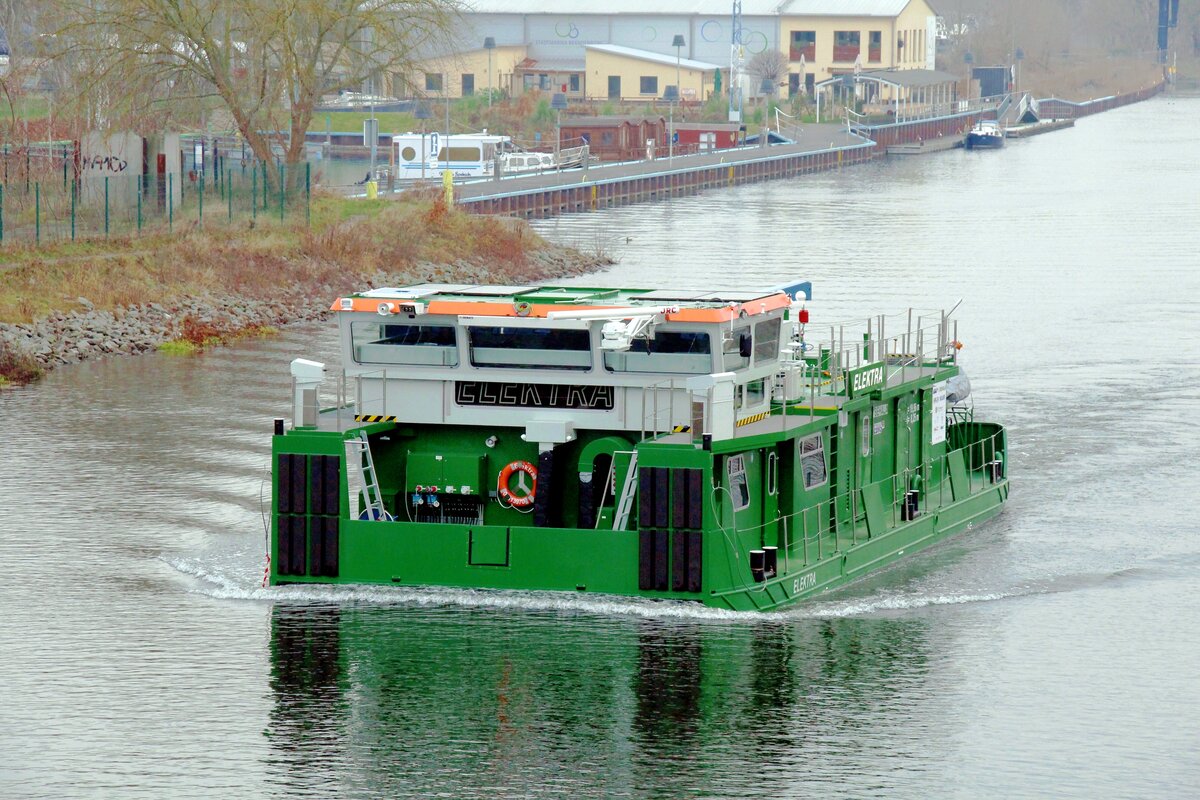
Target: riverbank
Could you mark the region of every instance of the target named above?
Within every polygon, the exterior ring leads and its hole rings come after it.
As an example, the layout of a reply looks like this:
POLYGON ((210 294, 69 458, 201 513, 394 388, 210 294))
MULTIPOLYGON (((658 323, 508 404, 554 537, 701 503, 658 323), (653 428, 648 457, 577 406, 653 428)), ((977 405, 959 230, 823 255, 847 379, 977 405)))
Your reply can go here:
POLYGON ((397 202, 323 198, 314 202, 313 227, 287 226, 195 229, 182 235, 2 251, 0 260, 0 384, 30 382, 46 369, 100 357, 138 354, 163 348, 180 353, 292 323, 323 318, 336 295, 375 286, 423 281, 519 283, 580 274, 610 263, 604 256, 549 244, 519 221, 474 216, 446 206, 435 195, 414 195, 397 202))

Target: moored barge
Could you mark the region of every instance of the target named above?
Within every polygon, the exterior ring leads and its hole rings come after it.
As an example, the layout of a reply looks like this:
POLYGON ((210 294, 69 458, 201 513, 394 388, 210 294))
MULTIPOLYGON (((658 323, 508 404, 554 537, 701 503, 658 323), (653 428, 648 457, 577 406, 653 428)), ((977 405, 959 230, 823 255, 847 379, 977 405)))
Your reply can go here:
POLYGON ((691 601, 736 610, 771 609, 845 584, 989 518, 999 511, 1009 492, 1004 428, 974 418, 958 357, 957 324, 945 313, 872 318, 852 329, 810 322, 811 284, 799 282, 765 289, 695 290, 425 284, 367 291, 336 300, 343 368, 336 372, 304 358, 293 361, 293 421, 275 421, 270 583, 364 583, 603 593, 691 601))

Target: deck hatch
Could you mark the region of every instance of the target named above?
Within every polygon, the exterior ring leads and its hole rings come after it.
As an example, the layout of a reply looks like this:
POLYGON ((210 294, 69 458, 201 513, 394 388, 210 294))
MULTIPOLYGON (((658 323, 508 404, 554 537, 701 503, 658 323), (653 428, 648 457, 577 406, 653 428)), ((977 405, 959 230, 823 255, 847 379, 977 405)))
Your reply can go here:
POLYGON ((510 552, 510 531, 509 527, 493 526, 479 526, 468 529, 468 565, 473 566, 490 566, 505 567, 509 566, 510 552))

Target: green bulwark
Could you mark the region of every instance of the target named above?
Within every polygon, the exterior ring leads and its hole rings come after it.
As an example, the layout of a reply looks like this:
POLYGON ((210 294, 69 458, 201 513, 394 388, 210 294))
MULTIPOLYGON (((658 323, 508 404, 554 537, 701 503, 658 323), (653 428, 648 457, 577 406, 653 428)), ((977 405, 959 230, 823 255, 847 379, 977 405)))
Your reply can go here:
MULTIPOLYGON (((943 317, 925 337, 911 326, 900 336, 849 348, 807 345, 800 305, 790 291, 775 308, 723 300, 681 306, 706 312, 689 316, 673 305, 650 321, 650 344, 629 346, 626 360, 604 362, 604 322, 630 320, 619 312, 569 329, 590 331, 594 367, 574 380, 615 387, 576 401, 554 389, 577 363, 564 356, 545 376, 500 349, 506 342, 519 351, 530 338, 498 336, 501 323, 522 332, 537 324, 500 319, 477 350, 468 327, 480 323, 448 286, 420 294, 407 287, 416 323, 457 327, 458 335, 432 334, 409 322, 378 332, 365 349, 355 338, 353 323, 378 322, 377 295, 339 300, 348 378, 338 405, 318 411, 298 381, 295 425, 273 439, 272 583, 355 583, 602 593, 688 601, 735 610, 767 610, 832 589, 998 514, 1008 493, 1005 431, 995 423, 977 421, 960 400, 958 355, 943 317), (692 348, 711 317, 714 366, 702 375, 624 374, 598 365, 651 360, 660 341, 667 371, 674 351, 692 348), (400 343, 395 352, 424 366, 382 375, 374 365, 355 361, 355 352, 390 354, 388 337, 400 343), (747 324, 748 341, 727 335, 748 308, 784 321, 782 340, 768 341, 781 327, 747 324), (543 387, 516 415, 502 407, 505 387, 524 379, 543 387), (476 365, 484 358, 498 362, 496 401, 476 389, 492 376, 476 365), (470 395, 453 388, 470 369, 470 395), (457 358, 423 354, 453 347, 457 358), (652 408, 651 395, 671 409, 652 408)), ((514 292, 504 298, 516 318, 545 315, 545 307, 514 292)), ((537 287, 537 301, 569 290, 573 319, 591 320, 577 290, 537 287)), ((583 333, 555 340, 560 347, 587 347, 583 333)), ((488 313, 504 316, 488 294, 488 313)), ((598 308, 616 304, 607 294, 598 308)))

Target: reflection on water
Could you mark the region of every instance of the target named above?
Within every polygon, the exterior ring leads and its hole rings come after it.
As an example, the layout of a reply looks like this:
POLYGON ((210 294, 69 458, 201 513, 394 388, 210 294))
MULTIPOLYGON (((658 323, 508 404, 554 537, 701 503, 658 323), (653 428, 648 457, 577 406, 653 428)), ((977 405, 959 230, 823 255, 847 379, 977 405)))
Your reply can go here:
POLYGON ((381 796, 561 796, 572 791, 617 796, 735 796, 748 785, 785 779, 796 767, 827 756, 889 759, 906 750, 889 729, 889 716, 930 697, 928 625, 923 619, 814 619, 804 624, 700 625, 649 619, 594 619, 535 612, 512 616, 483 611, 276 605, 271 612, 271 686, 273 701, 267 735, 275 755, 270 762, 275 782, 293 792, 313 791, 312 780, 336 772, 337 785, 372 786, 381 796))
POLYGON ((1014 495, 995 522, 846 589, 779 614, 748 616, 626 598, 403 587, 262 587, 264 536, 260 502, 273 418, 287 411, 289 360, 301 356, 336 364, 336 340, 325 326, 303 326, 194 357, 119 359, 57 370, 38 385, 0 396, 0 798, 476 798, 508 797, 1191 798, 1200 784, 1200 534, 1194 521, 1200 338, 1194 299, 1199 293, 1200 98, 1165 98, 1080 121, 1075 128, 982 154, 951 153, 749 186, 538 223, 561 240, 614 243, 620 264, 583 282, 653 284, 761 283, 795 275, 815 281, 814 318, 858 319, 881 310, 963 304, 958 314, 979 412, 1009 425, 1014 495))

